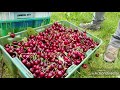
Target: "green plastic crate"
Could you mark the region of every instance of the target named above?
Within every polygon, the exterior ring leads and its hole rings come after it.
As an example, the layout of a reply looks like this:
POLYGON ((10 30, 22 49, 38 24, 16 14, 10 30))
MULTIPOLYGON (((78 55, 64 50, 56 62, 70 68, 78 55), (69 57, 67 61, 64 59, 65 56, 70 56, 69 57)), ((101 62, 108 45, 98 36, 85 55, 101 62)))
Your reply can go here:
MULTIPOLYGON (((20 32, 16 33, 16 38, 10 38, 9 36, 5 36, 0 38, 0 44, 1 42, 0 48, 2 52, 3 56, 5 60, 5 62, 9 69, 10 69, 12 73, 16 75, 18 71, 18 73, 19 73, 21 77, 26 78, 33 78, 33 76, 31 72, 25 67, 27 66, 24 66, 20 60, 16 57, 17 58, 12 58, 6 51, 3 47, 3 45, 4 45, 12 41, 17 40, 17 41, 21 40, 22 37, 28 37, 28 35, 26 31, 27 30, 20 32)), ((67 73, 69 74, 64 78, 69 78, 84 62, 89 59, 92 54, 99 48, 102 43, 102 40, 94 36, 87 32, 87 36, 92 38, 97 42, 100 44, 93 50, 88 50, 86 53, 86 58, 78 65, 73 65, 68 68, 67 73)), ((61 24, 67 27, 69 27, 75 29, 80 29, 80 28, 67 21, 60 21, 61 24)), ((50 24, 42 26, 34 29, 38 32, 40 32, 45 30, 45 28, 46 28, 52 25, 53 24, 50 24)))
POLYGON ((50 20, 50 17, 45 17, 41 18, 30 18, 24 19, 10 20, 0 20, 0 36, 3 36, 8 35, 9 32, 14 32, 15 33, 20 32, 24 30, 28 27, 36 28, 37 27, 41 27, 39 26, 49 24, 50 20))

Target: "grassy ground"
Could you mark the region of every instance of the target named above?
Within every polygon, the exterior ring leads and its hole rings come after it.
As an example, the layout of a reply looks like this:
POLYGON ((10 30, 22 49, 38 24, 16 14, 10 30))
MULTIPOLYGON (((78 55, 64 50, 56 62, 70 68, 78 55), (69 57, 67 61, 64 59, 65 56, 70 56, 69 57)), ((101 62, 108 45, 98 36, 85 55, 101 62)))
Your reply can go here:
MULTIPOLYGON (((107 44, 108 44, 112 34, 114 33, 117 27, 120 16, 120 13, 116 12, 106 12, 105 15, 105 20, 101 25, 101 29, 97 31, 93 31, 87 30, 87 32, 91 33, 91 34, 96 36, 102 39, 103 41, 102 45, 100 47, 95 53, 99 53, 99 57, 95 57, 95 54, 93 54, 91 58, 88 61, 84 62, 88 64, 88 68, 87 69, 83 69, 81 66, 79 70, 74 73, 71 77, 72 78, 107 78, 116 77, 116 75, 120 73, 119 71, 120 67, 120 60, 118 59, 114 62, 116 63, 108 63, 103 60, 103 53, 104 53, 107 46, 107 44), (99 71, 97 70, 105 70, 103 71, 99 71), (106 73, 107 72, 109 73, 107 76, 106 73), (113 75, 111 75, 112 72, 113 75), (94 74, 97 73, 96 75, 94 74)), ((93 12, 53 12, 51 18, 51 22, 63 20, 66 20, 78 26, 79 24, 79 23, 83 22, 87 23, 85 22, 90 22, 92 19, 93 12)), ((10 77, 12 76, 7 74, 10 73, 9 70, 8 71, 6 67, 5 70, 4 75, 3 77, 5 78, 10 76, 10 77)))

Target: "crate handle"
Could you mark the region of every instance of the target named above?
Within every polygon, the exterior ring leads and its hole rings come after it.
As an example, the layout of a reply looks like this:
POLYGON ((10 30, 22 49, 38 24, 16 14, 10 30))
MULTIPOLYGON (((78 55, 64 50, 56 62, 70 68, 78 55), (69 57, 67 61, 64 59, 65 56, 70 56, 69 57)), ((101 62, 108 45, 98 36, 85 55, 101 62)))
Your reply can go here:
POLYGON ((86 57, 87 56, 91 54, 93 50, 89 49, 86 53, 86 57))
POLYGON ((76 65, 72 64, 74 65, 72 65, 68 68, 66 72, 69 74, 72 70, 73 71, 74 68, 76 68, 76 65))
POLYGON ((33 74, 27 69, 17 57, 15 57, 14 59, 13 57, 13 62, 18 69, 19 67, 20 72, 22 72, 25 77, 28 78, 33 78, 33 74))

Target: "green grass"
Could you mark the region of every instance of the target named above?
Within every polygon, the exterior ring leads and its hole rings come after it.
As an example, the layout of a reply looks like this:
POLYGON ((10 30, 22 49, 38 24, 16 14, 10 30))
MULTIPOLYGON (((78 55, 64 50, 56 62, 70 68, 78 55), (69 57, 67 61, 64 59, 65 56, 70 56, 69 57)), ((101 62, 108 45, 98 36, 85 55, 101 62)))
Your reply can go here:
MULTIPOLYGON (((115 32, 117 27, 120 16, 120 13, 118 12, 106 12, 105 15, 105 20, 101 25, 101 29, 97 31, 92 31, 88 30, 86 31, 92 34, 92 35, 97 36, 97 37, 102 39, 103 41, 102 45, 100 47, 95 53, 99 53, 100 55, 99 57, 95 57, 95 54, 93 54, 89 60, 84 63, 87 63, 88 64, 88 68, 87 69, 83 69, 81 66, 78 70, 79 71, 75 71, 75 73, 70 77, 73 78, 110 78, 115 77, 117 76, 109 75, 95 75, 97 76, 91 75, 94 71, 95 69, 97 73, 98 68, 99 69, 108 71, 112 70, 117 71, 120 69, 120 60, 117 59, 115 62, 116 63, 108 63, 103 60, 103 55, 108 44, 112 34, 115 32)), ((92 21, 93 16, 93 12, 53 12, 51 16, 51 23, 52 23, 56 21, 66 20, 78 26, 80 22, 81 23, 84 23, 92 21)), ((4 78, 5 78, 7 74, 7 77, 10 77, 10 75, 8 75, 8 71, 9 73, 8 69, 6 73, 4 73, 4 78)))

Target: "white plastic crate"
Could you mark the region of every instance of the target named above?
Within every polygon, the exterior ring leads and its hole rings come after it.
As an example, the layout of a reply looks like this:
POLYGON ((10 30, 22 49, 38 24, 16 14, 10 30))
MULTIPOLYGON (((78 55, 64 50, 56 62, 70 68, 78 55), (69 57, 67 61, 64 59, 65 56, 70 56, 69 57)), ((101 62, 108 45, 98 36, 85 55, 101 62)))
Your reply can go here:
POLYGON ((51 16, 51 12, 0 12, 0 20, 13 20, 20 19, 33 18, 37 18, 50 17, 51 16))
POLYGON ((32 12, 0 12, 0 20, 11 20, 22 19, 29 18, 33 18, 34 13, 32 12))
POLYGON ((11 19, 22 19, 29 18, 33 18, 34 13, 32 12, 10 12, 10 17, 8 18, 14 17, 11 19))
POLYGON ((8 20, 9 18, 9 12, 0 12, 0 20, 8 20))
POLYGON ((39 18, 46 17, 50 17, 51 16, 51 12, 34 12, 34 18, 39 18))

